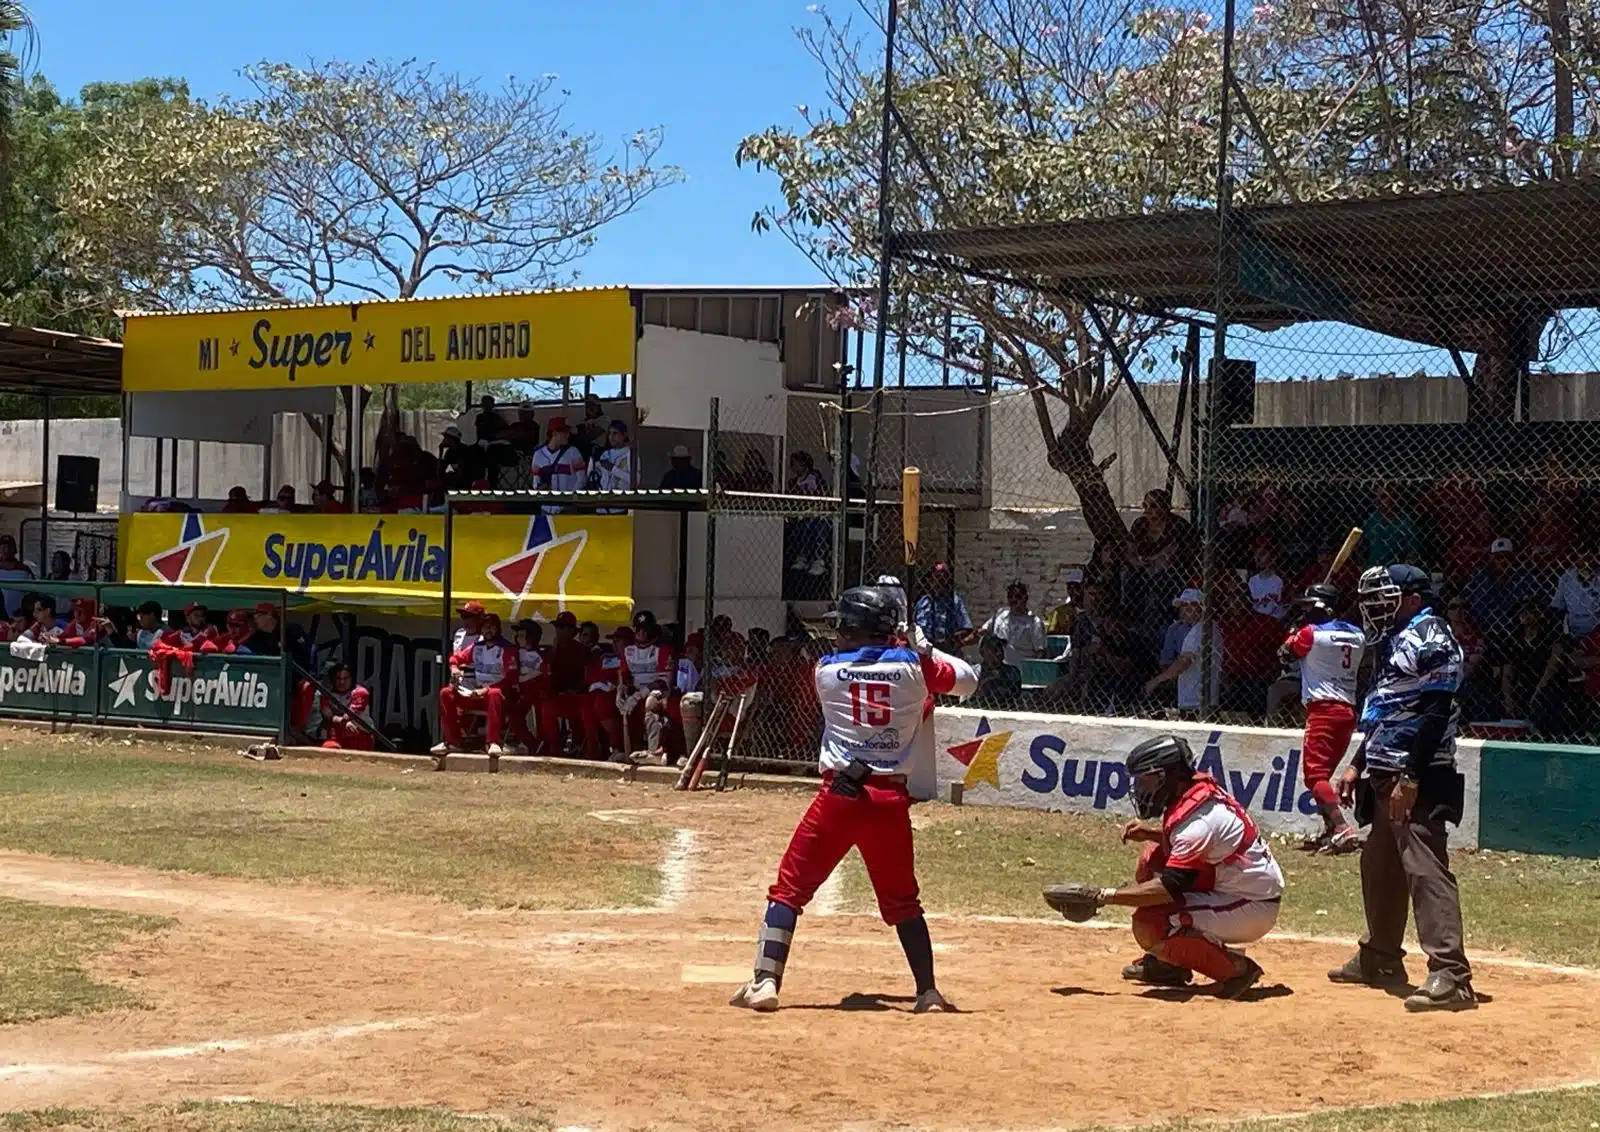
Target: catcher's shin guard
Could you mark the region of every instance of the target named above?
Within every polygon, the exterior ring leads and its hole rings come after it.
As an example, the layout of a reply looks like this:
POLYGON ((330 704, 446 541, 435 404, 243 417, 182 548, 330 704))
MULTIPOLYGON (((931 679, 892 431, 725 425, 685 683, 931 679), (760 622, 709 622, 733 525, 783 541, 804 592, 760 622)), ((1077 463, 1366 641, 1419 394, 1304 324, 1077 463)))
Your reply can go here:
POLYGON ((783 903, 770 901, 758 937, 757 949, 754 966, 755 980, 770 979, 780 988, 798 917, 796 910, 783 903))
POLYGON ((1219 944, 1201 935, 1188 931, 1182 931, 1160 942, 1154 952, 1159 959, 1168 964, 1198 973, 1218 982, 1230 979, 1238 973, 1234 954, 1219 944))

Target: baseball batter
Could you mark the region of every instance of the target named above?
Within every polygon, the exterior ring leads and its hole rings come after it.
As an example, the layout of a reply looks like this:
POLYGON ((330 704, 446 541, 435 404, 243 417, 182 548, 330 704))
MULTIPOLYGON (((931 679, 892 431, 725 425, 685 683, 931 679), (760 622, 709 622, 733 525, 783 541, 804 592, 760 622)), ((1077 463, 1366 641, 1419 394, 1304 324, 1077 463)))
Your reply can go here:
POLYGON ((1125 760, 1139 819, 1161 818, 1160 829, 1147 829, 1134 820, 1124 830, 1123 840, 1149 843, 1140 857, 1133 886, 1103 889, 1077 883, 1046 888, 1045 900, 1069 919, 1087 920, 1106 903, 1133 907, 1133 937, 1146 954, 1123 971, 1124 978, 1153 985, 1185 985, 1196 971, 1214 980, 1219 998, 1236 999, 1262 978, 1262 968, 1235 947, 1260 940, 1275 925, 1285 881, 1268 845, 1243 807, 1208 775, 1197 771, 1191 749, 1182 738, 1167 734, 1136 745, 1125 760))
POLYGON ((916 983, 915 1014, 953 1010, 935 986, 932 946, 915 875, 910 809, 914 799, 908 785, 923 779, 913 764, 932 746, 918 743, 918 734, 931 725, 932 696, 944 694, 972 695, 978 676, 965 661, 926 646, 911 648, 898 642, 901 613, 896 597, 880 586, 846 589, 837 603, 838 650, 818 661, 813 675, 825 722, 820 755, 823 784, 796 828, 768 894, 768 906, 759 934, 753 977, 732 998, 731 1005, 768 1013, 775 1010, 798 916, 853 845, 859 850, 885 923, 895 927, 916 983))
POLYGON ((1314 583, 1295 603, 1301 611, 1302 625, 1281 645, 1280 656, 1298 661, 1306 720, 1302 743, 1303 776, 1325 824, 1321 836, 1307 840, 1302 848, 1326 854, 1348 853, 1360 849, 1359 835, 1343 813, 1332 777, 1348 747, 1355 728, 1357 679, 1365 645, 1364 631, 1336 617, 1341 595, 1335 586, 1314 583))

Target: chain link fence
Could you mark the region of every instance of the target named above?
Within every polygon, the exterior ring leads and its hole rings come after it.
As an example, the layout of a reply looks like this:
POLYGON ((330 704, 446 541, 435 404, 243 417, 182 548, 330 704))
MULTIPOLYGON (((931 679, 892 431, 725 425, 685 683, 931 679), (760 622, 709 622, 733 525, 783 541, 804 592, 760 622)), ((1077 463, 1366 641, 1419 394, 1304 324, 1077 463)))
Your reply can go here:
MULTIPOLYGON (((1303 3, 1070 5, 1058 0, 927 0, 915 5, 862 0, 852 19, 820 10, 801 34, 830 79, 826 104, 804 108, 805 125, 747 140, 743 155, 781 178, 790 208, 767 216, 853 296, 834 321, 861 337, 860 360, 837 397, 818 399, 812 463, 837 504, 842 452, 864 498, 859 558, 824 507, 761 544, 789 633, 839 584, 902 574, 927 630, 983 665, 983 707, 1147 717, 1187 713, 1239 723, 1295 722, 1299 679, 1278 660, 1296 596, 1326 571, 1352 525, 1366 532, 1353 560, 1335 576, 1351 608, 1361 568, 1404 561, 1427 569, 1468 659, 1462 716, 1468 734, 1593 741, 1600 732, 1600 181, 1595 180, 1598 37, 1591 13, 1546 6, 1404 8, 1303 3), (893 509, 903 466, 923 469, 924 539, 916 567, 905 568, 893 509)), ((792 489, 795 428, 765 451, 774 494, 792 489)), ((738 422, 723 420, 730 470, 744 467, 738 422)))

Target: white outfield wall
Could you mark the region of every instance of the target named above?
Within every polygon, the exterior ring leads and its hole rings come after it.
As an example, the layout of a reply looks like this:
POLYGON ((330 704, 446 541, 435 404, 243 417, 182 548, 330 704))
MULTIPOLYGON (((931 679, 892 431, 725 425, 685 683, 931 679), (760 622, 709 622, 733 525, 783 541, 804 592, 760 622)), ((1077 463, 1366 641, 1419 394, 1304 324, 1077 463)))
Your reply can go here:
MULTIPOLYGON (((935 712, 939 798, 949 798, 951 783, 963 784, 963 804, 996 805, 1048 811, 1134 816, 1123 759, 1136 744, 1163 733, 1185 737, 1205 769, 1243 803, 1264 831, 1308 836, 1320 830, 1320 821, 1301 772, 1299 731, 1158 721, 993 712, 942 707, 935 712)), ((1469 849, 1478 845, 1481 742, 1458 740, 1457 763, 1467 782, 1464 819, 1452 835, 1452 844, 1469 849)))

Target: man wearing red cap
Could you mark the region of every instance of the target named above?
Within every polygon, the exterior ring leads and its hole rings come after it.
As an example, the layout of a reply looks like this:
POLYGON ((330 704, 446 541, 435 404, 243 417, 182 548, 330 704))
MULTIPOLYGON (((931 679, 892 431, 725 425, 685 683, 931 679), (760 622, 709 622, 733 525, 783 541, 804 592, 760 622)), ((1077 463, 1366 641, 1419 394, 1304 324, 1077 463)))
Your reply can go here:
MULTIPOLYGON (((535 450, 532 459, 532 470, 535 487, 540 490, 566 492, 583 490, 587 484, 588 471, 585 461, 577 449, 570 444, 570 433, 565 417, 553 417, 548 424, 546 444, 535 450)), ((545 506, 545 513, 557 513, 559 507, 545 506)))
POLYGON ((503 753, 502 740, 508 702, 514 702, 518 683, 518 655, 516 647, 503 637, 499 615, 488 613, 481 617, 481 633, 477 639, 450 657, 451 680, 439 692, 440 719, 443 741, 432 748, 433 755, 443 756, 460 746, 462 717, 469 709, 481 707, 485 714, 485 735, 488 755, 497 756, 503 753))
POLYGON ((71 600, 72 617, 63 631, 60 643, 68 647, 79 647, 94 646, 103 635, 109 635, 109 623, 98 616, 98 604, 96 599, 88 597, 76 597, 71 600))
POLYGON ((450 652, 452 656, 460 652, 479 638, 486 609, 482 603, 475 600, 469 600, 461 605, 457 611, 463 624, 455 631, 451 644, 450 652))

